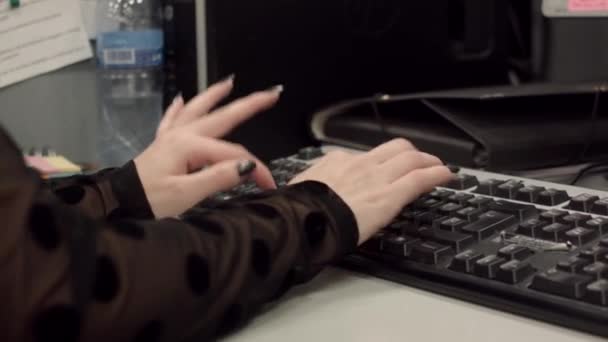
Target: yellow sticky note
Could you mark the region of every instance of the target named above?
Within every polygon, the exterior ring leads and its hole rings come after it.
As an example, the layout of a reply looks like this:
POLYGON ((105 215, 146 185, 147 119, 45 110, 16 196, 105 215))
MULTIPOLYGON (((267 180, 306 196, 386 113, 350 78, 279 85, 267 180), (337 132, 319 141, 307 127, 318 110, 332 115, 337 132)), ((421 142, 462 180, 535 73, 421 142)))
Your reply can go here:
POLYGON ((46 158, 48 162, 56 168, 57 168, 58 172, 65 173, 77 173, 82 171, 81 167, 73 163, 62 156, 50 156, 46 158))

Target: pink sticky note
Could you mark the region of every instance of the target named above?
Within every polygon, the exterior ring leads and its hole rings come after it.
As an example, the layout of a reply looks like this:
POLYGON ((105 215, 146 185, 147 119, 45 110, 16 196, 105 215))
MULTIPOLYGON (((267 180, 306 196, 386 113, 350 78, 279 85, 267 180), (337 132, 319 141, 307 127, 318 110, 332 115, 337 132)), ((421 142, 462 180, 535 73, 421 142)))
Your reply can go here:
POLYGON ((52 165, 44 158, 39 156, 25 156, 25 158, 26 164, 33 168, 37 169, 39 171, 44 174, 51 174, 57 171, 57 169, 52 165))
POLYGON ((608 0, 568 0, 568 7, 569 11, 574 12, 599 11, 608 11, 608 0))

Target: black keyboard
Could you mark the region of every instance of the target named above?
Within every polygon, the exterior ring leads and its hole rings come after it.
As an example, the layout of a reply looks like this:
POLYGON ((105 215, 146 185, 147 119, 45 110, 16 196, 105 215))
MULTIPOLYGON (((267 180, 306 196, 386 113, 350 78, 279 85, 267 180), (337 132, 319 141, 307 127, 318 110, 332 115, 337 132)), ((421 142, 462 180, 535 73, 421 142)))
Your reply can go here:
MULTIPOLYGON (((340 266, 392 281, 520 315, 603 336, 608 338, 608 193, 581 188, 472 170, 453 168, 458 177, 453 182, 422 196, 405 208, 391 224, 362 246, 357 252, 340 262, 340 266)), ((306 148, 293 156, 276 160, 269 165, 279 186, 285 186, 293 176, 306 169, 323 151, 317 148, 306 148)), ((249 183, 217 196, 203 205, 210 206, 235 197, 261 191, 253 184, 249 183)))

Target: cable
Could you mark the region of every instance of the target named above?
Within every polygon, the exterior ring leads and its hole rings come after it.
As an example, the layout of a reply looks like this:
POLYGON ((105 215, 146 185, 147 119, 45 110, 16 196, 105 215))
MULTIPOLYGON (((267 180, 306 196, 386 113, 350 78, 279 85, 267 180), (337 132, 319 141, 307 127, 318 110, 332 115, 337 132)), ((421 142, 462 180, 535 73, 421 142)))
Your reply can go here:
POLYGON ((528 54, 525 44, 525 40, 523 36, 523 32, 513 4, 509 2, 508 7, 508 13, 507 13, 511 26, 512 31, 514 35, 515 40, 521 52, 524 56, 528 54))
MULTIPOLYGON (((596 125, 598 120, 599 114, 599 107, 602 90, 599 86, 596 90, 590 119, 589 120, 589 131, 587 135, 588 137, 583 148, 578 157, 574 157, 574 159, 571 163, 585 162, 587 159, 587 154, 593 143, 594 138, 596 130, 596 125)), ((589 165, 581 169, 576 175, 570 183, 571 185, 575 185, 588 173, 599 168, 604 167, 608 167, 608 161, 599 161, 589 165)))
POLYGON ((390 100, 390 96, 385 94, 376 94, 371 100, 371 105, 376 119, 380 127, 382 135, 386 138, 387 141, 391 140, 393 137, 389 134, 388 129, 386 123, 382 117, 378 106, 378 102, 385 102, 390 100))
POLYGON ((608 161, 602 161, 604 162, 600 162, 594 163, 585 167, 578 171, 576 175, 570 183, 570 185, 576 185, 585 175, 594 170, 599 169, 603 167, 607 167, 608 169, 608 161))
POLYGON ((596 91, 590 121, 590 125, 589 129, 588 138, 578 159, 578 160, 583 161, 587 160, 586 156, 593 143, 594 138, 596 129, 596 124, 598 120, 599 108, 601 94, 601 90, 597 87, 596 91))

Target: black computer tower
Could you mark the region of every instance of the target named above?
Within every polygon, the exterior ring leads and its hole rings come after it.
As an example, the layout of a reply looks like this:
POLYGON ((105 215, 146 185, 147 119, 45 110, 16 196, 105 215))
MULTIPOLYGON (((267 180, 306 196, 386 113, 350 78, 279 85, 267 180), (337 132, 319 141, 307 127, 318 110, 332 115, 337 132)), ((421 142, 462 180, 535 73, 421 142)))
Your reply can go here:
MULTIPOLYGON (((268 0, 261 2, 238 0, 206 0, 205 9, 208 81, 214 82, 232 73, 236 73, 236 88, 232 98, 277 84, 286 86, 281 101, 275 108, 254 118, 231 134, 229 139, 244 144, 264 160, 291 153, 297 148, 313 143, 309 133, 308 120, 314 111, 341 100, 380 93, 399 93, 489 85, 508 84, 509 46, 508 0, 438 0, 434 1, 356 0, 326 1, 268 0)), ((168 68, 173 70, 173 82, 167 88, 169 93, 181 91, 189 98, 198 91, 196 79, 196 44, 195 29, 196 19, 193 0, 173 0, 174 7, 168 68)))

